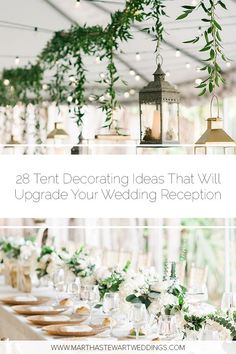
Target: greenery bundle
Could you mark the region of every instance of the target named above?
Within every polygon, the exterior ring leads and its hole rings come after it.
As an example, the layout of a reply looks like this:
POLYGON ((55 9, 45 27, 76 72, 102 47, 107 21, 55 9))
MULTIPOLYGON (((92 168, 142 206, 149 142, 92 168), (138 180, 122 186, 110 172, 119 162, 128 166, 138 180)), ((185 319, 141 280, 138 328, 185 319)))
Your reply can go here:
MULTIPOLYGON (((77 125, 81 126, 83 119, 83 107, 86 103, 85 87, 87 82, 87 71, 83 60, 84 56, 97 57, 106 63, 107 73, 96 81, 104 90, 103 94, 93 95, 92 98, 106 114, 105 127, 111 127, 113 120, 113 112, 118 107, 117 84, 121 79, 116 64, 116 54, 119 48, 119 44, 132 38, 131 26, 136 22, 153 21, 153 25, 143 30, 153 35, 156 43, 156 51, 159 55, 159 48, 164 36, 164 26, 161 18, 166 15, 165 0, 127 0, 123 9, 110 14, 110 21, 106 27, 100 26, 74 25, 67 31, 57 31, 39 56, 36 64, 21 68, 4 70, 0 84, 0 105, 4 106, 9 105, 13 106, 20 101, 26 104, 30 102, 39 103, 46 96, 42 89, 44 74, 47 69, 53 70, 53 78, 46 89, 49 99, 59 104, 68 101, 74 109, 77 125)), ((218 7, 226 9, 225 2, 221 0, 202 0, 196 5, 183 5, 183 13, 178 17, 180 21, 200 9, 205 15, 202 22, 208 26, 204 31, 205 44, 199 51, 209 53, 209 58, 205 59, 206 64, 201 70, 208 72, 208 76, 199 86, 202 95, 208 91, 213 92, 216 87, 223 83, 222 70, 218 59, 228 60, 223 52, 221 37, 220 33, 222 29, 216 15, 216 11, 218 7)), ((185 42, 194 44, 200 40, 202 36, 196 36, 195 38, 185 42)))

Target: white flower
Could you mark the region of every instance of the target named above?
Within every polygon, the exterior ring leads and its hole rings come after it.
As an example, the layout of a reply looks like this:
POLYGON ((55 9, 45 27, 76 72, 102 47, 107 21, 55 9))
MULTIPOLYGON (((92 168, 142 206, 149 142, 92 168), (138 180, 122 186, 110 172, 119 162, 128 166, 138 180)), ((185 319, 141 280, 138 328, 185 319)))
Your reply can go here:
POLYGON ((159 281, 156 281, 152 283, 150 289, 151 287, 151 291, 163 293, 164 292, 166 292, 169 286, 169 283, 167 281, 163 281, 157 280, 159 281))
POLYGON ((85 259, 81 259, 79 262, 79 267, 81 270, 85 270, 89 265, 89 261, 85 259))
POLYGON ((219 336, 219 340, 223 341, 228 340, 232 340, 232 338, 230 330, 229 330, 216 322, 212 320, 208 319, 205 328, 205 330, 211 330, 209 331, 217 332, 219 336))
POLYGON ((140 273, 141 272, 137 273, 132 272, 128 273, 126 278, 120 287, 120 291, 121 297, 125 299, 128 296, 132 294, 136 295, 137 297, 148 293, 149 291, 149 285, 147 281, 145 278, 144 274, 140 273))
POLYGON ((111 271, 107 270, 109 269, 107 268, 103 266, 103 267, 98 268, 96 271, 95 276, 98 282, 102 281, 102 280, 106 279, 111 276, 111 271))
POLYGON ((161 312, 162 308, 162 306, 159 300, 157 299, 153 301, 152 302, 148 308, 148 312, 151 314, 155 316, 159 313, 161 312))

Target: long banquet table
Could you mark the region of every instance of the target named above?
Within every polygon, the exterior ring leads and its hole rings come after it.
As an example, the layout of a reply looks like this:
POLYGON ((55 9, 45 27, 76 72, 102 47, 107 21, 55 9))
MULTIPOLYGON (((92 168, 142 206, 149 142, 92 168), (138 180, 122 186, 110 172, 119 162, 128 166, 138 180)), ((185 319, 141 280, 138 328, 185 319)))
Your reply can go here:
MULTIPOLYGON (((42 326, 37 326, 31 323, 27 320, 27 316, 19 315, 13 310, 11 306, 5 305, 0 303, 0 339, 4 337, 10 340, 49 340, 62 339, 65 337, 56 337, 48 335, 45 331, 42 330, 42 326)), ((3 284, 1 277, 0 278, 0 297, 16 295, 23 295, 19 292, 17 290, 3 284)), ((47 296, 51 298, 55 298, 55 292, 51 289, 45 288, 39 287, 41 288, 34 288, 31 293, 35 296, 47 296)), ((111 337, 105 333, 95 336, 98 338, 105 338, 111 340, 117 340, 117 337, 111 337)), ((80 339, 87 340, 92 337, 80 337, 80 339)), ((210 304, 204 304, 208 307, 213 308, 210 304)), ((128 338, 120 338, 118 339, 123 340, 128 338)), ((71 340, 76 338, 69 337, 71 340)))
MULTIPOLYGON (((29 323, 26 316, 19 315, 15 313, 11 306, 0 304, 0 338, 6 337, 12 340, 43 340, 52 339, 52 337, 49 337, 46 333, 42 331, 42 327, 33 325, 29 323)), ((0 284, 0 297, 6 296, 15 295, 21 294, 19 292, 9 286, 7 286, 0 284)), ((52 296, 51 292, 44 288, 36 289, 33 289, 33 294, 36 296, 52 296)))

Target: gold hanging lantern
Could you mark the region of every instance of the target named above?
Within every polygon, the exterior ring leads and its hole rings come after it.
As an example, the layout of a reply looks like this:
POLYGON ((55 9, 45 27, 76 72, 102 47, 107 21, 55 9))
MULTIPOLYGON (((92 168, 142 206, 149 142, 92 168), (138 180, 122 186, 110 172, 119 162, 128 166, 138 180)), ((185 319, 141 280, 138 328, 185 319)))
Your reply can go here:
POLYGON ((223 148, 224 153, 226 153, 226 149, 229 148, 235 147, 236 144, 234 140, 227 134, 223 128, 223 119, 219 117, 219 103, 217 95, 213 95, 210 105, 210 113, 211 117, 207 119, 207 128, 203 135, 199 138, 195 144, 194 151, 195 155, 197 153, 197 149, 203 148, 204 149, 204 153, 207 154, 208 148, 211 147, 219 147, 223 148), (213 100, 216 99, 217 105, 217 116, 213 118, 212 110, 213 104, 213 100))
POLYGON ((6 148, 10 148, 12 144, 13 145, 20 145, 20 141, 19 143, 15 138, 13 134, 12 136, 11 134, 10 139, 6 144, 8 144, 4 147, 6 148))
POLYGON ((63 128, 63 126, 61 122, 55 122, 54 125, 54 129, 47 135, 47 139, 54 139, 52 140, 59 139, 63 139, 61 140, 67 139, 69 135, 68 134, 63 128))

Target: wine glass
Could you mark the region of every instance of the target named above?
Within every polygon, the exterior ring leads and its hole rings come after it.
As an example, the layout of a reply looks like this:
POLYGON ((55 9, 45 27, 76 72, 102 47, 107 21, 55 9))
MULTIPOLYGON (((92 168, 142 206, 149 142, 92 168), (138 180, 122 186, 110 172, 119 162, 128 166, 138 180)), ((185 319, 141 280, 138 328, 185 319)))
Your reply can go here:
POLYGON ((113 324, 113 313, 119 310, 119 303, 120 301, 118 293, 107 293, 104 295, 103 304, 103 312, 108 314, 110 318, 110 335, 112 334, 113 324))
POLYGON ((59 303, 60 299, 60 295, 58 294, 62 294, 66 291, 65 274, 65 273, 63 269, 58 269, 53 275, 52 279, 53 283, 53 287, 55 290, 56 291, 57 303, 59 303))
POLYGON ((77 301, 76 300, 80 292, 81 288, 80 278, 78 277, 75 278, 75 279, 67 284, 67 293, 69 294, 73 301, 77 301))
POLYGON ((135 303, 134 305, 133 303, 129 313, 129 319, 132 323, 135 330, 136 340, 140 339, 139 338, 139 333, 143 325, 144 326, 146 324, 147 320, 147 311, 145 305, 141 303, 135 303))
POLYGON ((221 310, 226 313, 230 315, 233 315, 234 311, 235 313, 236 305, 236 294, 231 292, 225 292, 223 295, 221 305, 221 310))
POLYGON ((93 307, 97 304, 99 303, 100 299, 100 295, 99 290, 97 285, 92 285, 94 286, 90 286, 88 290, 89 292, 89 301, 92 307, 93 307))

